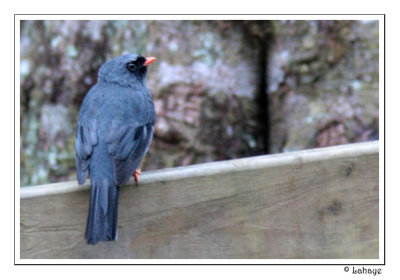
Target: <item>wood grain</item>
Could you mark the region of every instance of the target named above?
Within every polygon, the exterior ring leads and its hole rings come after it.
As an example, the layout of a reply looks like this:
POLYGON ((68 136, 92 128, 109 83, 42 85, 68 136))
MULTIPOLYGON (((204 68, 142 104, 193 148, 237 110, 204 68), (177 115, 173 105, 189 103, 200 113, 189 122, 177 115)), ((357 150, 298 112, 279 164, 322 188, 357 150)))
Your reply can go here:
POLYGON ((306 151, 212 163, 146 173, 142 175, 141 186, 128 186, 121 188, 120 196, 118 241, 89 246, 83 240, 89 199, 88 186, 79 187, 73 182, 54 184, 50 192, 45 191, 49 186, 26 187, 21 189, 21 233, 20 248, 21 258, 69 258, 73 259, 92 258, 156 258, 160 259, 177 258, 283 258, 310 258, 314 259, 343 258, 378 258, 379 244, 378 228, 379 204, 379 161, 378 142, 369 142, 306 151))

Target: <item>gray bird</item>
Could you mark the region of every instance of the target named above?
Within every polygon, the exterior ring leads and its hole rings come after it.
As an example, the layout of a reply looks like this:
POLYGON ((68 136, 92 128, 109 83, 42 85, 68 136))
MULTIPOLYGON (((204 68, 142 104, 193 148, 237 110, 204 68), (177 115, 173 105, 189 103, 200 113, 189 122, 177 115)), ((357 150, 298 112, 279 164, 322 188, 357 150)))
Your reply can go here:
POLYGON ((156 60, 153 56, 147 58, 134 54, 117 57, 103 64, 99 70, 97 83, 89 90, 82 103, 79 114, 76 137, 76 153, 77 175, 79 184, 83 184, 90 173, 91 183, 90 203, 85 237, 88 244, 95 244, 100 241, 117 240, 117 219, 119 187, 123 184, 133 175, 137 181, 140 173, 139 165, 147 151, 152 140, 156 116, 152 96, 145 84, 147 66, 156 60))

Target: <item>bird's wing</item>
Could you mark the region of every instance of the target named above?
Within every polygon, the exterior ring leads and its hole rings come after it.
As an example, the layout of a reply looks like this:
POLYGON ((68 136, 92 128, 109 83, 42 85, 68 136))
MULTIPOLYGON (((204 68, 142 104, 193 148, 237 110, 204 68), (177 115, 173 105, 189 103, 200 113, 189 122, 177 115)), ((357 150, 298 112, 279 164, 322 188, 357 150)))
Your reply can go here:
POLYGON ((133 171, 139 167, 141 161, 148 149, 152 139, 154 127, 154 123, 152 122, 140 126, 126 125, 121 125, 116 122, 112 122, 109 132, 105 140, 108 145, 108 151, 113 161, 114 169, 114 180, 117 185, 121 185, 127 181, 132 175, 133 171))
POLYGON ((79 184, 83 184, 88 176, 90 159, 93 152, 93 148, 97 145, 98 141, 97 128, 97 122, 95 119, 88 122, 82 123, 78 123, 77 131, 76 136, 76 152, 77 174, 79 184))

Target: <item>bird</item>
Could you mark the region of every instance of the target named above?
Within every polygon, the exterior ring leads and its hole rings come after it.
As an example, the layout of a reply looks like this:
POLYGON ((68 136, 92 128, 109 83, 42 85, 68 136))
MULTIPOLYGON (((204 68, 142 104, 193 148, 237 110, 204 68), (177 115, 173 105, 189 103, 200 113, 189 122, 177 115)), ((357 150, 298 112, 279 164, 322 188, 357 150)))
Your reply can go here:
POLYGON ((152 96, 145 83, 148 65, 155 61, 156 57, 146 57, 136 54, 125 54, 109 60, 100 67, 96 84, 89 89, 80 107, 75 140, 76 156, 76 172, 78 181, 80 185, 84 184, 90 173, 91 186, 89 208, 85 236, 87 244, 94 245, 101 241, 112 241, 117 239, 117 220, 119 189, 133 175, 138 183, 140 172, 139 166, 148 150, 153 137, 156 115, 152 96))

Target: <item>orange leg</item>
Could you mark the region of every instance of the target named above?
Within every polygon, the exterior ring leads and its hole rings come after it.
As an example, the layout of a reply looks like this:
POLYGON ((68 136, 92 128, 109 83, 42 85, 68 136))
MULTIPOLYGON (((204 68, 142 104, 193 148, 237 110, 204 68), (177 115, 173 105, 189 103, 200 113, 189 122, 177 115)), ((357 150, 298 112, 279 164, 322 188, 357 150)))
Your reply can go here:
POLYGON ((141 173, 141 169, 139 168, 140 169, 136 169, 133 174, 134 177, 136 182, 139 183, 139 176, 141 173))

